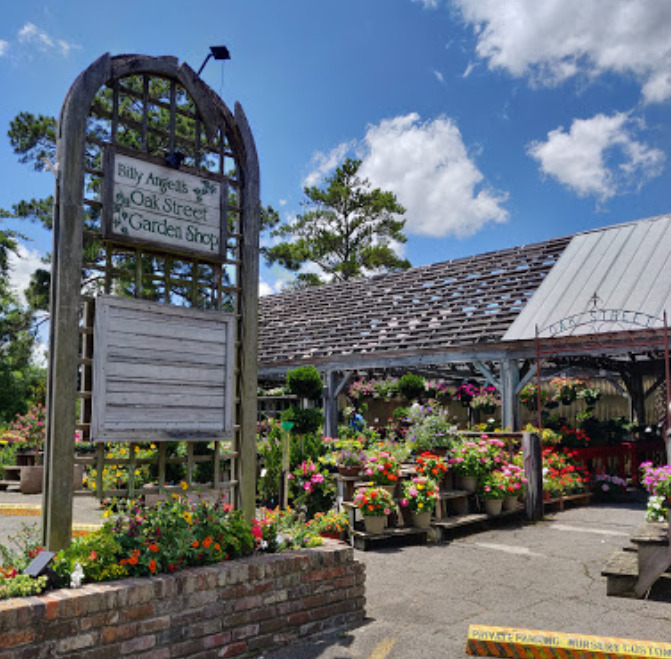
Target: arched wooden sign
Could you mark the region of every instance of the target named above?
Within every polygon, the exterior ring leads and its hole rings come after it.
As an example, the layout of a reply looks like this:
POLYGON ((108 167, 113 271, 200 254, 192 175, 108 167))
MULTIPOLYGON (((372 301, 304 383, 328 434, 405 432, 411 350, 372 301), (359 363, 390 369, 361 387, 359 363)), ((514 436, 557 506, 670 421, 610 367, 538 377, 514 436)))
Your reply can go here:
POLYGON ((234 114, 188 65, 173 57, 113 56, 106 54, 81 73, 67 94, 59 119, 52 273, 44 539, 50 550, 69 544, 72 520, 72 470, 74 437, 77 427, 94 442, 232 439, 237 460, 232 482, 237 483, 236 502, 251 516, 255 497, 255 463, 259 198, 259 170, 254 142, 242 108, 236 102, 234 114))

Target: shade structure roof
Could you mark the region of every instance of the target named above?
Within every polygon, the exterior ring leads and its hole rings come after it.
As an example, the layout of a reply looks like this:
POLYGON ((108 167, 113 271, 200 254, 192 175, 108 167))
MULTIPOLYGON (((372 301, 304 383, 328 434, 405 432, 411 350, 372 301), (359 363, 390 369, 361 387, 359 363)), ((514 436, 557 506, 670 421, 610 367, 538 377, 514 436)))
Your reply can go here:
POLYGON ((424 352, 438 353, 459 346, 483 346, 499 342, 555 265, 571 240, 565 237, 392 273, 295 291, 261 298, 259 312, 259 373, 306 364, 335 368, 342 364, 366 366, 372 355, 389 357, 424 352))
POLYGON ((671 214, 660 216, 586 232, 575 235, 529 301, 504 334, 503 341, 517 341, 534 338, 537 330, 540 337, 595 334, 641 328, 657 328, 663 326, 663 315, 666 310, 671 311, 671 214))

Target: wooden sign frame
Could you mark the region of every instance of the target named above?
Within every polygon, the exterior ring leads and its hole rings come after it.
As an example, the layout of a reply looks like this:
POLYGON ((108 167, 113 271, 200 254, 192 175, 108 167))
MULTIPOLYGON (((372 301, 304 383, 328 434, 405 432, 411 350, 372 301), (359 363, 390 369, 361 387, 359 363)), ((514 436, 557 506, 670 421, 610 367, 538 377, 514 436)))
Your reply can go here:
POLYGON ((233 434, 233 413, 235 326, 235 315, 220 312, 172 306, 141 300, 100 295, 96 300, 96 310, 94 332, 93 393, 91 439, 96 442, 143 441, 206 441, 231 439, 233 434))
MULTIPOLYGON (((178 169, 168 167, 163 159, 147 154, 140 154, 117 146, 105 148, 104 162, 102 232, 102 238, 123 244, 153 247, 167 252, 219 263, 226 261, 228 190, 225 177, 215 175, 183 166, 178 169), (174 193, 169 196, 156 185, 147 186, 144 181, 135 181, 133 186, 122 184, 117 180, 115 163, 122 158, 131 163, 129 167, 133 169, 149 166, 159 173, 160 178, 173 184, 174 193), (212 207, 204 207, 200 193, 207 195, 207 182, 219 187, 216 227, 206 221, 210 218, 178 218, 179 213, 161 212, 166 205, 170 208, 183 208, 192 214, 206 214, 212 207), (154 232, 155 237, 146 237, 149 231, 138 228, 135 234, 127 232, 132 220, 125 217, 125 227, 119 216, 124 215, 140 217, 136 224, 150 224, 167 227, 172 236, 154 232), (132 187, 136 190, 125 198, 125 202, 130 208, 125 210, 118 197, 132 187), (213 230, 218 244, 215 250, 211 248, 207 240, 213 230), (194 195, 194 182, 202 184, 194 195), (137 204, 131 201, 137 193, 137 204), (162 217, 164 224, 159 221, 155 217, 162 217)), ((141 177, 145 172, 137 172, 141 177)))

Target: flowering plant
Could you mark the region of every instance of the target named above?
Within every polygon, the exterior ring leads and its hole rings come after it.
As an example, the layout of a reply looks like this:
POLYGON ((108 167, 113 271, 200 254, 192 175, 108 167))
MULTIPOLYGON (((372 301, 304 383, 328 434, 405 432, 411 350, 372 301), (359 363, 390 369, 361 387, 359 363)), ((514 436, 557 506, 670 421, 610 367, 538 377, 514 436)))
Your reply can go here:
POLYGON ((381 451, 371 454, 367 458, 364 467, 364 473, 369 476, 372 482, 377 485, 392 485, 399 481, 399 475, 400 465, 397 459, 390 453, 386 451, 381 451))
POLYGON ((550 448, 545 448, 542 453, 543 469, 543 489, 549 491, 552 496, 557 496, 587 491, 589 482, 589 476, 586 470, 576 465, 571 452, 562 453, 550 448))
POLYGON ((585 388, 586 384, 585 379, 566 377, 555 377, 550 382, 550 386, 554 391, 554 400, 560 400, 563 404, 567 405, 576 400, 578 392, 585 388))
POLYGON ((319 467, 311 458, 300 464, 290 475, 295 507, 304 510, 309 518, 317 512, 327 510, 331 507, 335 496, 335 485, 331 476, 328 472, 321 471, 319 467))
POLYGON ((351 442, 342 446, 342 448, 335 455, 335 461, 337 465, 348 466, 360 466, 365 462, 366 456, 361 447, 360 442, 351 442))
POLYGON ((285 550, 316 546, 320 545, 321 541, 315 529, 311 528, 310 522, 305 523, 304 516, 291 508, 283 509, 260 508, 252 524, 252 535, 254 536, 256 549, 270 553, 285 550))
POLYGON ((425 452, 416 458, 417 466, 417 472, 421 475, 437 480, 441 480, 448 470, 448 465, 445 459, 429 452, 425 452))
POLYGON ((349 525, 348 516, 346 512, 339 512, 335 510, 329 510, 329 511, 316 513, 312 520, 308 521, 308 526, 317 533, 324 535, 326 534, 339 536, 348 529, 349 525))
POLYGON ((505 488, 506 496, 515 496, 521 494, 527 481, 527 480, 524 474, 524 470, 520 465, 509 462, 503 464, 500 469, 501 477, 502 482, 505 488))
POLYGON ((3 440, 13 444, 20 449, 37 450, 43 450, 46 436, 46 412, 45 407, 41 405, 37 405, 31 409, 25 414, 17 416, 9 425, 8 429, 2 436, 3 440))
POLYGON ((453 445, 455 437, 454 429, 456 426, 450 421, 447 409, 425 405, 414 404, 410 409, 409 419, 411 425, 406 436, 408 445, 415 451, 429 451, 436 448, 449 448, 453 445))
MULTIPOLYGON (((527 406, 527 408, 533 411, 537 409, 538 401, 538 389, 536 385, 532 384, 527 384, 521 391, 519 395, 520 401, 527 406)), ((544 405, 548 399, 548 393, 541 389, 540 393, 541 405, 544 405)))
POLYGON ((384 516, 390 514, 394 503, 393 499, 390 493, 382 487, 369 486, 365 488, 358 488, 354 496, 354 504, 361 512, 364 517, 375 516, 384 516))
POLYGON ((419 476, 403 482, 402 487, 402 493, 401 506, 406 507, 413 512, 417 513, 428 512, 432 512, 435 508, 439 493, 438 487, 434 481, 424 476, 419 476))
POLYGON ((470 404, 473 409, 481 410, 489 412, 493 412, 501 403, 499 396, 498 396, 495 388, 491 387, 487 387, 482 389, 471 399, 470 404))
POLYGON ((508 496, 506 481, 506 476, 498 469, 490 472, 482 477, 479 484, 480 486, 480 494, 483 499, 502 499, 508 496))
POLYGON ((671 465, 667 465, 656 467, 650 462, 646 462, 639 465, 643 475, 642 482, 644 487, 650 494, 663 497, 667 499, 671 498, 671 465))
POLYGON ((626 494, 627 490, 627 481, 617 476, 605 474, 596 474, 594 477, 593 487, 596 493, 602 496, 611 497, 626 494))
POLYGON ((448 460, 457 475, 478 477, 489 472, 503 463, 505 445, 501 440, 483 435, 480 440, 476 442, 464 438, 452 451, 452 457, 448 460))

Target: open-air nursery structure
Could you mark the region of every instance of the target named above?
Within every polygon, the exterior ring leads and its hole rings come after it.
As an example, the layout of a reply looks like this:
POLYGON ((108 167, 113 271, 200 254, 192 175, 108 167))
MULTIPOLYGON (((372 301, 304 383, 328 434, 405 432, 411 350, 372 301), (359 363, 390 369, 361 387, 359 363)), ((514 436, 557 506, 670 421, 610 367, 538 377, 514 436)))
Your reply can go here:
POLYGON ((578 452, 572 459, 591 469, 593 478, 609 476, 613 491, 621 489, 620 478, 638 483, 639 464, 649 459, 664 463, 669 404, 667 309, 671 307, 671 284, 667 264, 671 250, 671 215, 663 215, 536 243, 387 274, 260 298, 259 377, 262 384, 276 385, 290 369, 311 364, 324 375, 324 435, 336 438, 340 424, 358 407, 368 425, 386 426, 395 406, 410 403, 397 398, 396 378, 407 372, 426 378, 426 391, 417 397, 421 404, 431 399, 447 405, 451 430, 521 431, 529 423, 540 431, 545 444, 559 443, 578 452))

